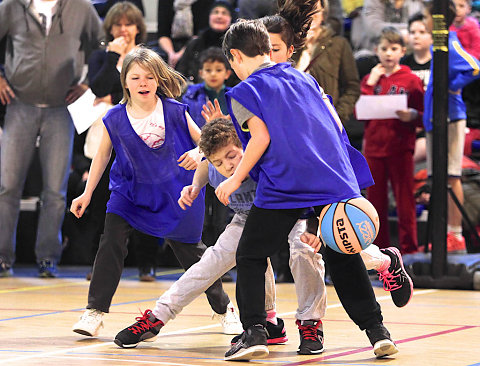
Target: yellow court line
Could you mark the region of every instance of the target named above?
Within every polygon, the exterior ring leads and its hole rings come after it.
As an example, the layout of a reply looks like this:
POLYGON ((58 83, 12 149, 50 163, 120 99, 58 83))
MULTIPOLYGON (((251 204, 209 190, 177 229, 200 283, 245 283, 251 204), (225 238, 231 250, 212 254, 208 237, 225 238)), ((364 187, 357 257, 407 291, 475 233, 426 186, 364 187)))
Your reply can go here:
MULTIPOLYGON (((71 281, 53 284, 49 285, 33 286, 22 287, 9 289, 0 290, 0 294, 20 292, 33 291, 63 287, 67 287, 73 285, 89 285, 89 281, 83 279, 76 281, 71 281)), ((174 270, 171 270, 159 272, 156 272, 156 276, 161 276, 173 274, 183 273, 185 271, 182 269, 178 269, 174 270)), ((137 275, 131 275, 122 279, 132 279, 138 277, 137 275)))

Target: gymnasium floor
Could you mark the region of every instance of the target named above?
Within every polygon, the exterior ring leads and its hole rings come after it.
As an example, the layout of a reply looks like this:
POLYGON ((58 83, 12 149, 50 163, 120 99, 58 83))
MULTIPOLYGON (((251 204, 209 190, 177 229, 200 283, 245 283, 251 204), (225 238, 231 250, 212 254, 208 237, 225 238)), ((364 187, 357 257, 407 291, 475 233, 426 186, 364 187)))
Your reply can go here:
MULTIPOLYGON (((88 283, 84 278, 88 267, 60 267, 61 275, 58 279, 43 280, 36 278, 36 270, 31 267, 19 267, 14 278, 0 278, 0 365, 13 365, 226 365, 239 363, 222 361, 231 337, 220 333, 221 326, 211 319, 211 311, 204 295, 198 298, 175 319, 166 325, 155 342, 143 342, 135 349, 120 349, 111 341, 118 331, 133 323, 141 311, 154 306, 156 298, 181 274, 181 270, 171 269, 158 270, 156 283, 139 283, 135 269, 127 268, 114 298, 110 313, 105 318, 105 327, 98 338, 86 338, 72 332, 71 328, 81 314, 86 303, 88 283)), ((277 311, 285 321, 289 340, 286 345, 270 346, 270 356, 266 359, 250 361, 250 364, 281 365, 377 365, 400 366, 406 365, 465 366, 480 366, 480 292, 420 289, 416 289, 412 301, 404 309, 395 308, 389 296, 381 287, 375 287, 377 298, 382 307, 386 325, 401 351, 395 357, 377 360, 365 334, 352 323, 341 306, 332 286, 328 286, 328 308, 324 321, 325 351, 322 355, 300 356, 295 353, 299 340, 294 320, 296 305, 295 291, 292 284, 278 284, 277 289, 277 311)), ((227 283, 225 289, 234 300, 235 283, 227 283)))

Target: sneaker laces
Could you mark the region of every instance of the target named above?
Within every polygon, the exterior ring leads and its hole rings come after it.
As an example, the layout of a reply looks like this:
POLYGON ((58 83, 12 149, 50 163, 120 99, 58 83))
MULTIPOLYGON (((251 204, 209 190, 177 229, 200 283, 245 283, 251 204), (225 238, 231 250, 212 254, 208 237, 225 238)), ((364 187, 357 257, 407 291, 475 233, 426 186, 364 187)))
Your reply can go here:
POLYGON ((136 317, 135 319, 137 322, 128 328, 132 333, 136 334, 147 331, 153 328, 162 323, 160 320, 158 322, 154 323, 149 320, 150 315, 153 315, 150 309, 147 309, 142 315, 141 317, 136 317))
POLYGON ((396 275, 393 275, 388 269, 383 272, 379 274, 379 278, 383 283, 383 287, 385 291, 394 291, 400 289, 401 287, 398 283, 400 279, 401 275, 400 274, 396 275))
POLYGON ((303 338, 309 340, 317 341, 318 339, 317 329, 318 329, 320 323, 318 322, 314 325, 302 325, 300 322, 298 325, 298 329, 303 332, 302 333, 303 338))

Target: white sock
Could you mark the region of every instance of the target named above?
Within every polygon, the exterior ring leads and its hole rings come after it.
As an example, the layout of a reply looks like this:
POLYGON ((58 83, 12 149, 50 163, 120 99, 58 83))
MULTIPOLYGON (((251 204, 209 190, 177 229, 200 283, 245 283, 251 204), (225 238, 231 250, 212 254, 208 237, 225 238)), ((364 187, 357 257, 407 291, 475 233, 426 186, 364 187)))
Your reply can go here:
POLYGON ((447 227, 447 231, 455 236, 456 238, 461 239, 462 239, 462 227, 460 226, 456 226, 448 225, 447 227))

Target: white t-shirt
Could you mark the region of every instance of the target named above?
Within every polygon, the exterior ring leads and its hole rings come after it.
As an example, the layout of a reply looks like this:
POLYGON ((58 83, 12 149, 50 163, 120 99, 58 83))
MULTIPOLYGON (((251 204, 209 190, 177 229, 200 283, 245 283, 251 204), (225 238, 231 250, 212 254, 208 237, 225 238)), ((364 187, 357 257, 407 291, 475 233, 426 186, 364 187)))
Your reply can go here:
POLYGON ((40 15, 42 15, 46 17, 46 34, 48 34, 52 24, 52 20, 54 13, 54 9, 58 1, 59 0, 33 0, 33 4, 35 9, 38 13, 40 15))
POLYGON ((146 118, 140 119, 133 118, 127 109, 127 115, 133 128, 135 131, 149 147, 153 148, 157 148, 161 146, 165 139, 165 122, 164 117, 163 106, 160 98, 158 98, 156 107, 154 111, 148 116, 146 118))

